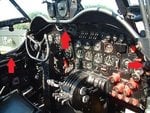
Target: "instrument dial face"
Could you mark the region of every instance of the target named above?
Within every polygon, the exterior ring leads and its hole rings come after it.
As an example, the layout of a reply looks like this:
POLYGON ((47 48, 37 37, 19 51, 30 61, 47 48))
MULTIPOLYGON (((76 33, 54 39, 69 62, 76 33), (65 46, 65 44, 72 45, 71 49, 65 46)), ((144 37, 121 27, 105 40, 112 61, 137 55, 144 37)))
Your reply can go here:
POLYGON ((93 63, 89 62, 86 64, 86 68, 88 69, 92 69, 92 64, 93 63))
POLYGON ((101 47, 101 42, 99 42, 95 44, 94 49, 96 51, 100 51, 101 47))
POLYGON ((109 55, 105 57, 104 62, 107 66, 114 66, 115 65, 116 57, 113 55, 109 55))
POLYGON ((124 69, 128 69, 128 65, 131 61, 131 60, 127 58, 122 61, 122 65, 124 69))
POLYGON ((48 3, 48 10, 49 16, 53 18, 54 16, 55 18, 55 11, 54 4, 50 3, 49 5, 48 3))
POLYGON ((113 51, 113 45, 110 43, 109 43, 105 45, 105 47, 104 51, 107 53, 112 53, 113 51))
POLYGON ((78 40, 75 45, 75 47, 79 48, 80 46, 81 48, 81 42, 78 40))
POLYGON ((73 49, 71 44, 69 47, 65 52, 65 57, 67 58, 71 58, 73 55, 73 49))
POLYGON ((83 53, 82 49, 78 49, 76 52, 77 59, 78 58, 83 58, 83 53))
POLYGON ((57 5, 57 9, 59 10, 57 10, 59 15, 62 17, 65 17, 67 15, 68 9, 68 5, 66 0, 64 0, 60 1, 57 5))
POLYGON ((100 64, 98 63, 102 63, 103 57, 101 53, 96 53, 94 56, 94 62, 100 64))
POLYGON ((85 49, 87 50, 90 49, 90 43, 88 42, 86 42, 84 48, 85 49))
POLYGON ((92 61, 92 51, 87 51, 85 54, 85 60, 92 61))

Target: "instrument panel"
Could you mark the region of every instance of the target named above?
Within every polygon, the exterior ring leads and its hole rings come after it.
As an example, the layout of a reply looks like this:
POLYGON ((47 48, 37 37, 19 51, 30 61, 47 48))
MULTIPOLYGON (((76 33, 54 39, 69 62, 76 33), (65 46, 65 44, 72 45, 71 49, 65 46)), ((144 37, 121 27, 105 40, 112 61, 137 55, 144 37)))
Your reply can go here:
POLYGON ((89 25, 84 27, 80 25, 77 32, 78 32, 78 35, 74 37, 73 38, 73 47, 75 51, 76 67, 76 68, 83 69, 87 69, 92 71, 96 73, 101 73, 105 76, 109 76, 112 72, 120 70, 125 71, 127 72, 125 73, 129 73, 128 67, 128 63, 132 61, 138 57, 131 49, 130 46, 131 46, 131 42, 129 42, 129 36, 122 32, 117 32, 119 31, 114 29, 108 28, 103 28, 99 26, 95 25, 94 27, 89 25), (92 27, 92 31, 91 29, 92 27))
MULTIPOLYGON (((140 103, 145 103, 138 97, 143 95, 141 82, 142 76, 142 70, 136 70, 132 68, 129 68, 129 64, 137 60, 141 60, 142 62, 142 58, 137 52, 135 45, 136 41, 130 35, 118 28, 114 26, 99 24, 101 25, 95 24, 79 23, 81 24, 64 24, 61 31, 56 29, 59 27, 54 28, 53 32, 48 36, 50 44, 50 48, 53 50, 52 52, 54 56, 54 68, 56 72, 63 76, 66 80, 64 83, 64 87, 68 87, 67 83, 72 85, 69 86, 74 86, 73 83, 79 81, 73 80, 78 78, 80 82, 84 78, 87 83, 93 85, 91 86, 97 87, 104 92, 113 98, 114 96, 115 100, 121 100, 121 102, 125 102, 125 106, 130 108, 130 105, 139 108, 144 105, 140 103), (67 49, 60 48, 62 43, 61 40, 64 32, 68 33, 70 39, 69 46, 67 49), (105 87, 106 83, 108 85, 106 90, 105 87)), ((60 93, 60 98, 62 98, 61 95, 60 93)))
POLYGON ((56 49, 52 52, 55 54, 55 57, 68 58, 72 60, 74 60, 75 65, 75 69, 85 69, 89 70, 98 74, 102 73, 105 76, 109 76, 114 72, 118 71, 122 71, 128 75, 130 75, 130 69, 128 69, 128 64, 138 58, 137 54, 132 49, 133 46, 135 42, 131 37, 131 36, 120 30, 120 29, 113 26, 107 25, 87 24, 79 24, 81 25, 75 24, 66 24, 61 30, 61 31, 57 30, 57 26, 49 36, 48 35, 50 46, 51 44, 51 48, 55 48, 56 49), (65 52, 61 52, 61 43, 60 41, 61 37, 61 33, 63 29, 68 33, 71 39, 70 46, 68 50, 65 50, 65 52), (57 45, 57 47, 52 47, 53 45, 57 45))

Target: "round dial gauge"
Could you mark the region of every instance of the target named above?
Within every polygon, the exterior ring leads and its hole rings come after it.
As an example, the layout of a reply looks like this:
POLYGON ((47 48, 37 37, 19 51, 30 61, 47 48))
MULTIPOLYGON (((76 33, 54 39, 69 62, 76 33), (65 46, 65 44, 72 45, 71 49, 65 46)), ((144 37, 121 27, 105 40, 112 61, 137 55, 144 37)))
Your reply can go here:
POLYGON ((128 69, 128 64, 132 61, 130 59, 126 58, 122 61, 122 64, 123 68, 128 69))
POLYGON ((87 51, 85 54, 85 60, 92 61, 92 52, 91 51, 87 51))
POLYGON ((85 49, 90 49, 90 43, 88 42, 86 42, 84 48, 85 49))
POLYGON ((61 0, 63 1, 58 2, 57 6, 57 10, 58 14, 62 17, 65 17, 67 15, 68 9, 68 4, 66 0, 61 0))
POLYGON ((79 48, 80 46, 81 48, 81 42, 79 40, 75 43, 75 47, 79 48))
POLYGON ((50 17, 53 17, 51 18, 55 17, 56 13, 55 12, 54 4, 52 3, 51 3, 47 5, 48 12, 50 17))
POLYGON ((73 49, 71 45, 69 47, 65 52, 65 57, 68 58, 72 58, 73 54, 73 49))
POLYGON ((96 53, 94 56, 94 62, 100 64, 98 63, 102 63, 103 57, 101 53, 96 53))
POLYGON ((116 57, 113 55, 109 55, 105 57, 104 62, 107 66, 114 66, 115 65, 116 57))
POLYGON ((94 49, 95 51, 99 51, 101 48, 101 42, 99 42, 95 44, 94 49))
POLYGON ((86 64, 86 68, 88 69, 92 69, 92 64, 93 63, 89 62, 86 64))
POLYGON ((113 51, 113 45, 110 43, 109 43, 105 45, 105 47, 104 51, 107 53, 112 53, 113 51))
POLYGON ((79 48, 76 52, 77 59, 78 58, 83 58, 83 51, 80 49, 79 48))

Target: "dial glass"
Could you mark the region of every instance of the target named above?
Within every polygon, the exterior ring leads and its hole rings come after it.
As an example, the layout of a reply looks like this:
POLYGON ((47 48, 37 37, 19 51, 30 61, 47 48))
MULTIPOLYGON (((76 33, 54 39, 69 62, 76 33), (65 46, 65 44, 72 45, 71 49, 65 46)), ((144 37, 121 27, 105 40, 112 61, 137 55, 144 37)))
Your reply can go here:
POLYGON ((124 69, 128 69, 128 65, 131 61, 131 60, 127 58, 122 61, 122 65, 124 69))
POLYGON ((78 58, 83 58, 83 51, 80 49, 79 48, 76 52, 77 59, 78 58))
POLYGON ((104 62, 107 66, 114 66, 115 65, 116 57, 113 55, 109 55, 105 57, 104 62))
POLYGON ((99 51, 101 48, 101 42, 99 42, 95 44, 94 49, 95 51, 99 51))
POLYGON ((86 68, 88 69, 92 69, 92 64, 93 63, 89 62, 86 64, 86 68))
POLYGON ((75 47, 79 48, 80 46, 81 48, 81 42, 79 40, 75 43, 75 47))
POLYGON ((67 1, 65 0, 60 1, 57 5, 58 13, 61 17, 65 17, 67 14, 68 10, 67 1))
POLYGON ((90 43, 88 42, 86 42, 84 48, 84 49, 88 49, 86 50, 90 49, 90 43))
POLYGON ((96 53, 94 56, 94 62, 100 64, 98 63, 102 63, 103 57, 101 53, 96 53))
POLYGON ((92 52, 91 51, 87 51, 85 54, 85 60, 92 61, 92 52))
POLYGON ((105 45, 105 47, 104 51, 107 53, 112 53, 113 51, 113 45, 110 43, 109 43, 105 45))

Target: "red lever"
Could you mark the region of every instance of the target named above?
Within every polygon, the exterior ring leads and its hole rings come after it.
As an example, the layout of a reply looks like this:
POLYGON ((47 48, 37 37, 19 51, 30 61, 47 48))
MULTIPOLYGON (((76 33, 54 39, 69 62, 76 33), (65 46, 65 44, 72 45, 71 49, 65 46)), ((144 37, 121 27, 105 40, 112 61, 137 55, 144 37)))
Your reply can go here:
POLYGON ((64 32, 61 37, 61 48, 65 50, 69 48, 69 43, 71 40, 71 39, 68 33, 66 32, 64 32))
POLYGON ((131 69, 139 69, 143 67, 143 64, 137 61, 132 61, 134 62, 129 62, 128 64, 128 68, 131 69))

